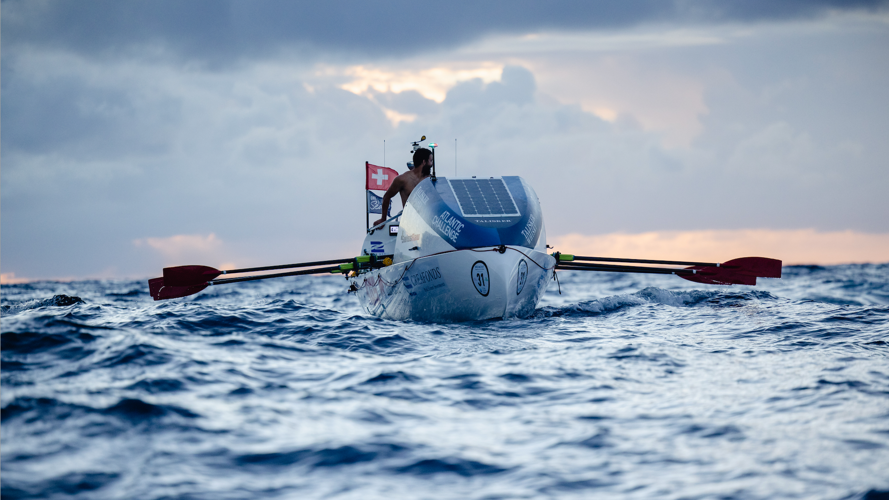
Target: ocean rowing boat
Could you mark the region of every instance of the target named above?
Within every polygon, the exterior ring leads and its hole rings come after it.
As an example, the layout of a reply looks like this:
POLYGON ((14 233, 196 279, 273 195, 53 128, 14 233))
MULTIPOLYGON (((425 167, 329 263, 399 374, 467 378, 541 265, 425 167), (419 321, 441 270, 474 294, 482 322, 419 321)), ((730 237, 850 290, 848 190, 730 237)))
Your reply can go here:
POLYGON ((391 265, 352 274, 350 290, 356 293, 364 309, 372 315, 396 320, 461 321, 531 315, 545 291, 558 261, 547 253, 546 236, 539 200, 531 186, 520 177, 509 176, 484 179, 426 178, 414 189, 400 215, 368 231, 362 249, 362 255, 391 255, 391 265))
MULTIPOLYGON (((558 270, 671 274, 699 283, 727 285, 738 284, 755 285, 757 277, 781 278, 781 261, 762 257, 749 257, 718 263, 580 256, 555 252, 548 255, 543 213, 536 192, 523 178, 515 176, 492 177, 484 179, 436 177, 433 153, 432 172, 413 189, 401 213, 367 229, 360 256, 350 258, 230 270, 194 265, 164 268, 164 276, 149 280, 149 291, 154 300, 177 298, 197 293, 209 286, 287 276, 330 273, 345 275, 350 284, 348 291, 356 294, 363 308, 371 315, 394 320, 452 322, 530 316, 558 270), (296 268, 303 269, 272 274, 218 278, 222 276, 296 268)), ((373 177, 381 178, 385 172, 378 170, 373 177)), ((369 163, 368 180, 372 177, 369 163)))

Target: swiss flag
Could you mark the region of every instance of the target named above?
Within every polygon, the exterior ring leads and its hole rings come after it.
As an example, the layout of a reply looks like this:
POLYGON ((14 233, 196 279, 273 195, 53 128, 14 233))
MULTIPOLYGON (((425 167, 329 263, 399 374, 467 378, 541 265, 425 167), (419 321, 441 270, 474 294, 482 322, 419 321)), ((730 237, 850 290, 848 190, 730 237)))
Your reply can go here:
POLYGON ((371 164, 366 161, 366 190, 387 190, 399 173, 392 169, 371 164))

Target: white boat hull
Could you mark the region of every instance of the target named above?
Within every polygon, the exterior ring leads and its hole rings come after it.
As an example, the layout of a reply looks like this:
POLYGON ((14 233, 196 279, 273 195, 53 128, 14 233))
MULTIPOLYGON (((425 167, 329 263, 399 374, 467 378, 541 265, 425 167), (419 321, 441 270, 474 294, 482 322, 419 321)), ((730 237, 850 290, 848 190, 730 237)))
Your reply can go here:
POLYGON ((388 319, 439 322, 454 322, 528 316, 532 314, 552 278, 555 259, 544 253, 523 247, 507 246, 500 251, 495 247, 455 250, 414 259, 362 274, 351 279, 361 304, 369 314, 388 319))

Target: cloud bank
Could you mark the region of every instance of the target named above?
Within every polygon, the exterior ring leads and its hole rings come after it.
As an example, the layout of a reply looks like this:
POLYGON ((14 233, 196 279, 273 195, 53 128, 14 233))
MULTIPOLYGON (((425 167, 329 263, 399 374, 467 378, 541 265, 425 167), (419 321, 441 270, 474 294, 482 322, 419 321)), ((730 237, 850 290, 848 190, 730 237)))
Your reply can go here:
POLYGON ((266 57, 295 49, 305 55, 314 51, 391 58, 457 47, 491 35, 517 35, 549 31, 619 30, 646 24, 666 24, 688 26, 734 23, 772 22, 815 18, 839 11, 882 11, 889 3, 883 0, 794 0, 778 2, 733 0, 688 2, 681 0, 576 1, 542 2, 530 0, 478 2, 459 0, 446 4, 399 0, 381 4, 353 0, 337 2, 336 6, 319 2, 272 0, 257 1, 235 0, 134 0, 130 1, 94 0, 88 2, 7 0, 3 7, 3 47, 15 50, 22 45, 57 48, 90 55, 127 55, 151 45, 187 60, 197 60, 220 64, 266 57))

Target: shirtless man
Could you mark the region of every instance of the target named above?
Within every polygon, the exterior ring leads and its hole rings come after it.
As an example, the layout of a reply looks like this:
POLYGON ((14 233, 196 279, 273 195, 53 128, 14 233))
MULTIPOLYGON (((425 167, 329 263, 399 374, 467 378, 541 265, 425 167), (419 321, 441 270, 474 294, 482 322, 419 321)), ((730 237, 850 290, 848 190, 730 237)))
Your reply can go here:
POLYGON ((396 178, 383 196, 382 208, 381 212, 383 216, 373 224, 372 228, 386 220, 386 215, 388 212, 391 200, 396 194, 401 194, 402 206, 405 206, 408 199, 413 189, 424 179, 430 175, 432 163, 432 152, 424 148, 420 148, 413 154, 413 160, 414 168, 396 177, 396 178))

